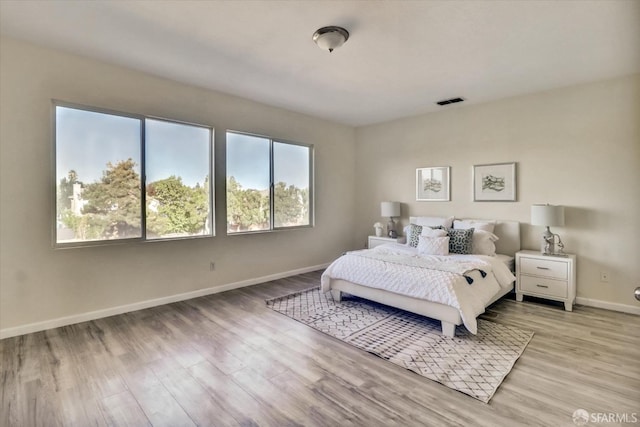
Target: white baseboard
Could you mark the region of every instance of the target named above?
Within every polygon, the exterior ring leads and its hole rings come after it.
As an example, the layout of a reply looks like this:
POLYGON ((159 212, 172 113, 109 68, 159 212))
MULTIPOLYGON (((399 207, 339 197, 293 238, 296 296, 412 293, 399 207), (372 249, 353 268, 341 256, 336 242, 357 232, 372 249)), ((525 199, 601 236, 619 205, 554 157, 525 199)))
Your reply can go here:
POLYGON ((615 311, 633 314, 640 315, 640 306, 635 306, 598 300, 588 298, 580 297, 576 297, 576 303, 582 305, 599 308, 615 311))
POLYGON ((57 318, 10 328, 0 329, 0 339, 3 339, 26 334, 55 328, 125 313, 199 297, 262 283, 326 268, 329 264, 327 263, 251 279, 227 284, 169 296, 100 310, 82 313, 75 315, 57 318))

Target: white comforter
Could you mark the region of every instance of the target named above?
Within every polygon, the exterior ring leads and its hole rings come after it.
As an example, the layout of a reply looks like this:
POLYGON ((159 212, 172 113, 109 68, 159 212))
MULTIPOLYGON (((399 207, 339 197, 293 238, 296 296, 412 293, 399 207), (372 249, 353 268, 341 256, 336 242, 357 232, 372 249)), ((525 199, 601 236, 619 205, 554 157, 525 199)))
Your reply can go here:
POLYGON ((458 309, 464 325, 473 334, 477 333, 477 316, 483 313, 488 302, 504 287, 509 287, 515 278, 506 265, 495 257, 476 255, 453 255, 445 256, 419 255, 416 249, 403 245, 386 244, 367 251, 371 253, 372 257, 356 252, 347 253, 333 262, 324 272, 321 279, 321 288, 323 292, 330 291, 330 279, 341 279, 364 286, 381 289, 407 296, 439 303, 458 309), (474 266, 487 273, 484 278, 477 269, 466 274, 474 279, 470 285, 463 275, 451 272, 451 265, 457 263, 474 266), (432 265, 432 261, 446 261, 448 266, 445 271, 423 267, 432 265), (408 259, 404 263, 398 255, 405 255, 408 259))

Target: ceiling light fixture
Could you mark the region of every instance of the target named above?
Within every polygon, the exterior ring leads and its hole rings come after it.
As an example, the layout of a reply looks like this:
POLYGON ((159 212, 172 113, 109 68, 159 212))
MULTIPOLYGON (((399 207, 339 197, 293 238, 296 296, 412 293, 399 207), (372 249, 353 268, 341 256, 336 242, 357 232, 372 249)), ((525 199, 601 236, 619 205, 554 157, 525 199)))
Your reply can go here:
POLYGON ((335 49, 343 45, 349 39, 349 32, 344 28, 336 26, 328 26, 318 29, 313 35, 313 41, 322 49, 331 52, 335 49))

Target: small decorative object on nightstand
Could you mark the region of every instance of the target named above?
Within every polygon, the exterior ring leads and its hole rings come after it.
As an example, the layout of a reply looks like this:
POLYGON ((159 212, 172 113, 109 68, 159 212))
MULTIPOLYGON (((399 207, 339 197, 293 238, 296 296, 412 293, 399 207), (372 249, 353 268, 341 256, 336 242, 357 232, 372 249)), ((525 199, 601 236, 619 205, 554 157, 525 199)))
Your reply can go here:
POLYGON ((546 256, 536 251, 523 250, 516 253, 515 261, 516 267, 516 301, 523 301, 523 296, 527 295, 564 302, 565 311, 571 311, 576 297, 576 255, 568 254, 564 257, 552 257, 546 256))
POLYGON ((382 244, 387 243, 402 243, 404 239, 404 237, 392 238, 388 237, 368 236, 368 248, 371 249, 382 244))

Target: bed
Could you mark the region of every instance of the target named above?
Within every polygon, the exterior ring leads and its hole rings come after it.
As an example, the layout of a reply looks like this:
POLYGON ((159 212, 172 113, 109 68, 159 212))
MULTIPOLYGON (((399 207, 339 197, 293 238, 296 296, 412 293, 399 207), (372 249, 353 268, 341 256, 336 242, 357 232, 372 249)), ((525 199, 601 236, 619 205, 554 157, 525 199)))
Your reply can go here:
MULTIPOLYGON (((512 291, 515 278, 513 274, 513 258, 520 247, 520 226, 518 221, 494 221, 493 234, 498 237, 495 246, 496 256, 456 255, 449 257, 416 256, 415 249, 406 244, 394 243, 385 244, 370 250, 348 252, 333 262, 322 275, 321 288, 324 292, 331 292, 334 300, 340 301, 345 293, 422 315, 440 321, 443 335, 453 337, 457 326, 462 324, 474 334, 477 330, 476 318, 491 304, 512 291), (450 271, 435 271, 438 267, 429 267, 438 260, 450 260, 452 264, 470 262, 476 267, 463 274, 450 271), (447 286, 459 294, 457 298, 438 296, 444 292, 438 285, 445 275, 453 282, 447 286), (423 293, 427 282, 436 288, 436 295, 411 295, 417 289, 423 293), (354 271, 344 272, 346 264, 354 271), (408 286, 413 292, 405 291, 408 286)), ((410 217, 410 224, 418 223, 426 217, 410 217)), ((433 222, 433 218, 429 217, 428 224, 433 222)), ((463 220, 471 222, 483 220, 463 220)))

